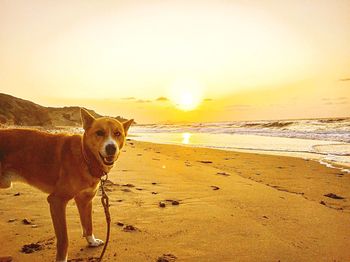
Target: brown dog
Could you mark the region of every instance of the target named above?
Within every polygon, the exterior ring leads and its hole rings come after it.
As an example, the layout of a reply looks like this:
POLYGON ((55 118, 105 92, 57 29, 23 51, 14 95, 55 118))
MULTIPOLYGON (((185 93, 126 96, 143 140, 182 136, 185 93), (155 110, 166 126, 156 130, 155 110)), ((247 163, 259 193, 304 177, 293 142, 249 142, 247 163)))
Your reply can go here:
POLYGON ((84 131, 83 136, 79 135, 51 134, 29 129, 8 129, 0 130, 0 188, 6 188, 11 187, 13 181, 23 181, 49 194, 48 199, 51 215, 57 240, 57 248, 56 261, 67 261, 68 242, 66 220, 66 206, 69 200, 74 199, 78 208, 84 235, 90 246, 97 246, 102 245, 103 241, 95 238, 92 231, 92 200, 96 193, 101 177, 110 171, 118 157, 125 142, 127 132, 133 120, 126 121, 122 123, 112 118, 104 117, 96 119, 85 110, 81 108, 81 115, 84 131))

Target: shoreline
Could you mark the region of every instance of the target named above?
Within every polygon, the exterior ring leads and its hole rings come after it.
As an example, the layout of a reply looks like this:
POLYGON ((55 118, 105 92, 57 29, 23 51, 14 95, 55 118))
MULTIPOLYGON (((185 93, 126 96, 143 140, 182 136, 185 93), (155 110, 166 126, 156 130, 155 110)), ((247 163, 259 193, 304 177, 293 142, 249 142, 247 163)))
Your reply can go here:
MULTIPOLYGON (((328 160, 329 154, 325 153, 315 152, 305 150, 303 151, 298 151, 278 149, 274 150, 270 149, 265 149, 249 148, 230 146, 225 147, 204 145, 202 144, 192 144, 187 141, 187 143, 182 142, 178 141, 166 141, 158 140, 158 141, 148 138, 142 137, 142 135, 134 133, 128 136, 132 139, 136 141, 152 143, 156 144, 173 145, 189 147, 198 148, 203 148, 235 152, 239 152, 256 154, 263 154, 275 156, 286 156, 299 158, 312 160, 316 161, 325 166, 339 170, 342 172, 350 173, 350 162, 344 162, 331 160, 328 160)), ((333 141, 327 141, 313 140, 319 142, 328 142, 340 143, 334 145, 341 145, 344 143, 333 141)), ((296 138, 272 137, 278 139, 282 139, 301 140, 296 138)), ((172 134, 182 135, 187 133, 174 133, 172 134)), ((263 138, 269 138, 271 137, 265 136, 260 136, 263 138)), ((350 161, 350 158, 346 160, 350 161)), ((245 135, 239 135, 242 136, 247 136, 245 135)), ((194 133, 190 135, 197 134, 194 133)))

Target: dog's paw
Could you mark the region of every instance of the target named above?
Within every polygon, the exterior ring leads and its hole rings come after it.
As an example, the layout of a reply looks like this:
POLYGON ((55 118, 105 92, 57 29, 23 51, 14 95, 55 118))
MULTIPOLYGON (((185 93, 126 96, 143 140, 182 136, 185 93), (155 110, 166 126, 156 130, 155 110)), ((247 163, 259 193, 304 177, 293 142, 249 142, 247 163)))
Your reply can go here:
POLYGON ((67 262, 67 257, 66 259, 60 260, 56 260, 56 262, 67 262))
POLYGON ((90 242, 89 241, 89 246, 92 247, 96 247, 100 246, 104 244, 104 241, 99 239, 94 239, 94 241, 90 242))
POLYGON ((94 235, 90 236, 87 236, 86 238, 88 243, 90 247, 96 247, 100 246, 104 244, 104 241, 101 240, 94 237, 94 235))

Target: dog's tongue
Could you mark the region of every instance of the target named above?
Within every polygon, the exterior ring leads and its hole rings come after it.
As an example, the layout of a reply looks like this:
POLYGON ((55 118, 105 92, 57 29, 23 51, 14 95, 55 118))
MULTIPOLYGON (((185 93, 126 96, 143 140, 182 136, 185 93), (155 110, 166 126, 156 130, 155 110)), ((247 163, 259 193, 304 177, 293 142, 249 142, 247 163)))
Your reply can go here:
POLYGON ((114 159, 114 157, 112 156, 109 156, 105 157, 105 160, 108 162, 112 162, 114 159))

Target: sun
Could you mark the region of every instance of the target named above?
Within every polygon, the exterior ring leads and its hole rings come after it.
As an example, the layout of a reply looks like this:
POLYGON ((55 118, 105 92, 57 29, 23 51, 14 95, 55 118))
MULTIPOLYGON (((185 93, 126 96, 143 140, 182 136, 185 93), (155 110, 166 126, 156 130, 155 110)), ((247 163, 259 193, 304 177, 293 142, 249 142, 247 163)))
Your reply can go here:
POLYGON ((185 111, 189 111, 193 110, 197 107, 199 103, 198 99, 196 99, 195 95, 189 91, 183 91, 181 92, 183 93, 179 94, 179 98, 177 102, 177 104, 178 108, 183 110, 185 111))
POLYGON ((202 100, 202 95, 203 89, 200 83, 193 79, 178 79, 171 85, 170 90, 170 98, 177 108, 184 111, 191 111, 197 108, 201 104, 202 100))

